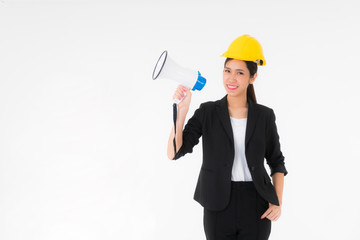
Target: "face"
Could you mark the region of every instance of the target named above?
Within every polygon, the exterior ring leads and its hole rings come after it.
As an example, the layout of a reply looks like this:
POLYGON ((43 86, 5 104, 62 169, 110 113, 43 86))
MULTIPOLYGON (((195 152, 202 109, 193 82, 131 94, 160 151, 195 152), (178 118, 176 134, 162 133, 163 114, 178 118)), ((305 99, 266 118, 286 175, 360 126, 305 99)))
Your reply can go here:
POLYGON ((234 96, 232 97, 240 96, 244 94, 246 94, 246 92, 248 85, 253 83, 254 82, 257 75, 256 72, 252 78, 250 78, 250 73, 244 61, 236 59, 232 59, 226 63, 223 73, 223 83, 226 91, 229 96, 234 96))

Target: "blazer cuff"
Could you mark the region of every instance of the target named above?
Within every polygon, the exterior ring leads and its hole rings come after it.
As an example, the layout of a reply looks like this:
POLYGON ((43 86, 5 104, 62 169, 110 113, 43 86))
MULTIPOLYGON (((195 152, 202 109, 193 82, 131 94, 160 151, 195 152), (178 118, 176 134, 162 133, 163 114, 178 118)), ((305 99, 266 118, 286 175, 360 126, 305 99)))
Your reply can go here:
POLYGON ((176 153, 173 159, 171 160, 176 160, 183 156, 184 156, 184 150, 183 152, 184 147, 184 143, 176 153))
POLYGON ((271 176, 277 172, 284 173, 284 177, 285 176, 289 173, 288 172, 284 165, 282 165, 275 167, 271 167, 271 172, 270 176, 271 176))

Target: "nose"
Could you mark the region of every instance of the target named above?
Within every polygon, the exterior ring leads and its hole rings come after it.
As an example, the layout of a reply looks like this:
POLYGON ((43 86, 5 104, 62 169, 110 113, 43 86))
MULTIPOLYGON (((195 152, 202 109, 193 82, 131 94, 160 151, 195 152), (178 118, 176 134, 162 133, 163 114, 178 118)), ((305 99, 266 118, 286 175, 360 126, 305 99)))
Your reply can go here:
POLYGON ((232 82, 236 82, 236 73, 232 73, 230 79, 232 82))

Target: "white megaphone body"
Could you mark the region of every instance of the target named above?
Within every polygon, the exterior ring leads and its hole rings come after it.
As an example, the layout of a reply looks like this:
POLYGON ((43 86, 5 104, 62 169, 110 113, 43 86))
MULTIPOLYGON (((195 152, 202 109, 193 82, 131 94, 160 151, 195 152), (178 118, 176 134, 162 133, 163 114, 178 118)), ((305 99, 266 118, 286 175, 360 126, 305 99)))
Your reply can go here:
MULTIPOLYGON (((201 76, 200 72, 190 69, 185 68, 179 65, 171 59, 166 51, 164 51, 159 58, 155 66, 152 77, 153 80, 160 78, 164 78, 171 79, 192 90, 200 90, 204 87, 206 83, 206 79, 201 76)), ((178 104, 182 100, 175 99, 174 102, 178 104)))

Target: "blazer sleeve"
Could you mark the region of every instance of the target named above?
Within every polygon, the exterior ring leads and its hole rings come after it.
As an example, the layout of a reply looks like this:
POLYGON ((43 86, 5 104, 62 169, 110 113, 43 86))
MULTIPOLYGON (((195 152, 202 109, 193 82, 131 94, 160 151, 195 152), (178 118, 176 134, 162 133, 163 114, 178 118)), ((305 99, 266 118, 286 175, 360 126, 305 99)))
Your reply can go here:
POLYGON ((284 157, 281 151, 281 146, 279 140, 279 136, 277 130, 276 122, 276 118, 273 109, 271 109, 270 117, 269 120, 267 128, 267 137, 266 148, 265 157, 268 165, 269 165, 271 172, 270 176, 272 176, 274 173, 279 172, 284 173, 284 176, 286 176, 288 172, 286 168, 285 169, 284 157))
POLYGON ((199 139, 202 135, 202 125, 204 113, 204 106, 203 102, 198 109, 194 112, 193 116, 189 119, 184 128, 183 133, 183 143, 182 145, 172 160, 176 160, 183 156, 187 153, 192 153, 193 151, 193 147, 199 143, 199 139))

